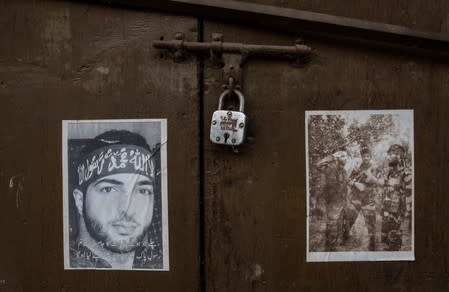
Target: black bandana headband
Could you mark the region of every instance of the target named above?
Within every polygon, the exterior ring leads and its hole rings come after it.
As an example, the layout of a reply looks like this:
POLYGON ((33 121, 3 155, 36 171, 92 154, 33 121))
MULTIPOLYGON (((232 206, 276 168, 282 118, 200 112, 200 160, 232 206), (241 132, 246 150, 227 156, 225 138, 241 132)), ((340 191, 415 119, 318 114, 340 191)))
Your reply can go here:
POLYGON ((86 156, 79 164, 77 168, 78 178, 78 187, 88 186, 93 181, 94 181, 101 177, 119 173, 129 173, 140 174, 147 177, 151 180, 153 180, 155 174, 154 163, 151 152, 147 149, 136 145, 120 144, 115 144, 97 149, 86 156))

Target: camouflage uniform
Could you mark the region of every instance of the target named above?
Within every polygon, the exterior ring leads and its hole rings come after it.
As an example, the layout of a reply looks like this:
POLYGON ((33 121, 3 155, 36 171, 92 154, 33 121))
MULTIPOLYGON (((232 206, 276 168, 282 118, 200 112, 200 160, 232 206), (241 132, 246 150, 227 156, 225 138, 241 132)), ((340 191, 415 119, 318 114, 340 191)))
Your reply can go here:
POLYGON ((376 220, 375 203, 373 184, 366 182, 366 176, 364 172, 369 170, 372 166, 371 163, 362 163, 359 167, 352 172, 350 176, 351 180, 361 184, 366 188, 363 190, 359 190, 356 186, 352 186, 348 205, 345 209, 344 219, 345 217, 344 228, 344 239, 349 238, 349 232, 356 220, 360 212, 362 212, 368 230, 369 240, 369 250, 374 252, 375 246, 375 224, 376 220))
POLYGON ((337 161, 333 161, 320 168, 320 188, 319 193, 321 193, 325 201, 326 217, 326 222, 325 243, 326 251, 335 251, 338 245, 338 241, 343 230, 342 225, 343 221, 342 212, 345 206, 347 190, 347 176, 342 164, 337 161))
POLYGON ((411 214, 411 190, 412 176, 410 170, 402 166, 397 166, 388 169, 385 181, 382 214, 382 242, 386 244, 389 251, 397 251, 401 249, 402 245, 402 235, 401 226, 403 219, 411 214))

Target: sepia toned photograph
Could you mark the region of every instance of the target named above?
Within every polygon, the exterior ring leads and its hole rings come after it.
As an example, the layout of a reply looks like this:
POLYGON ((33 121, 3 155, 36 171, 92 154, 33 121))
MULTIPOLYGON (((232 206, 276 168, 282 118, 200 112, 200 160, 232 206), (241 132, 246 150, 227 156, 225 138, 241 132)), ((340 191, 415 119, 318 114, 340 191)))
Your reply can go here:
POLYGON ((67 120, 62 122, 63 170, 64 269, 146 270, 169 271, 167 196, 167 124, 165 119, 140 119, 136 120, 67 120))
POLYGON ((329 261, 381 261, 414 260, 414 155, 413 110, 379 110, 375 111, 362 110, 358 111, 307 111, 305 115, 306 131, 307 215, 307 262, 329 261))

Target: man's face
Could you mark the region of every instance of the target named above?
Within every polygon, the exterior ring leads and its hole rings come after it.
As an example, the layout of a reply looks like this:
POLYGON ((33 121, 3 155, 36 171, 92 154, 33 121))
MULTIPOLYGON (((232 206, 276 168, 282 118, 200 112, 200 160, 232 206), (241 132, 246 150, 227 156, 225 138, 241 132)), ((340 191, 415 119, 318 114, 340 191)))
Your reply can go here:
POLYGON ((88 230, 91 236, 99 242, 104 243, 104 247, 115 252, 128 252, 134 250, 145 235, 145 231, 149 226, 152 220, 154 201, 153 184, 151 180, 145 176, 138 174, 125 173, 121 174, 115 174, 99 178, 88 186, 84 197, 83 212, 83 216, 88 230))
POLYGON ((344 165, 346 162, 348 158, 348 155, 346 151, 339 151, 335 153, 334 152, 333 156, 336 160, 337 161, 341 164, 344 165))
POLYGON ((399 163, 400 159, 401 159, 402 155, 401 151, 390 151, 387 156, 387 160, 390 165, 394 165, 398 163, 399 163))
POLYGON ((362 159, 363 163, 367 164, 368 163, 369 163, 371 159, 371 155, 369 153, 366 153, 362 154, 362 159))

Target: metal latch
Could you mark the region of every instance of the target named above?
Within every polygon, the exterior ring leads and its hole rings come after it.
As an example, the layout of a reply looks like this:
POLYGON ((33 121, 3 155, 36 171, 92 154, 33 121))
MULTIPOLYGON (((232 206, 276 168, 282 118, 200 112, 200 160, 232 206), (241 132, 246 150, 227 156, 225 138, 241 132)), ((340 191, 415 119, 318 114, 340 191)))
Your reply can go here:
POLYGON ((313 53, 311 48, 303 44, 302 40, 297 40, 294 46, 261 45, 224 42, 222 33, 213 33, 211 42, 196 42, 184 41, 184 33, 176 33, 175 40, 170 41, 160 40, 153 41, 154 48, 170 50, 173 54, 173 56, 177 62, 186 58, 186 51, 209 55, 211 62, 223 70, 223 84, 224 92, 220 95, 218 109, 212 114, 210 133, 210 139, 213 143, 232 146, 235 152, 237 152, 235 147, 242 144, 245 139, 248 119, 244 112, 245 98, 241 88, 242 77, 241 68, 249 57, 272 57, 293 59, 295 65, 300 66, 304 65, 310 61, 310 55, 313 53), (225 99, 229 99, 232 95, 239 98, 239 110, 235 111, 224 106, 225 99))
POLYGON ((304 58, 313 54, 311 47, 304 45, 303 40, 299 39, 296 40, 294 45, 290 46, 268 45, 248 44, 228 42, 224 42, 222 34, 218 33, 212 34, 212 42, 185 41, 183 33, 179 32, 175 34, 175 40, 156 40, 152 43, 155 48, 169 50, 174 52, 174 57, 179 60, 185 57, 185 52, 188 51, 194 53, 209 55, 214 63, 222 63, 221 56, 226 53, 242 55, 244 60, 249 57, 272 57, 292 59, 295 60, 295 64, 301 64, 307 62, 308 58, 304 58))

